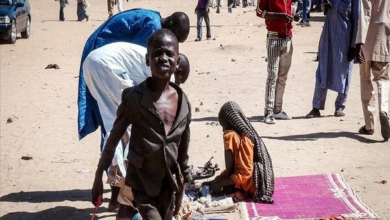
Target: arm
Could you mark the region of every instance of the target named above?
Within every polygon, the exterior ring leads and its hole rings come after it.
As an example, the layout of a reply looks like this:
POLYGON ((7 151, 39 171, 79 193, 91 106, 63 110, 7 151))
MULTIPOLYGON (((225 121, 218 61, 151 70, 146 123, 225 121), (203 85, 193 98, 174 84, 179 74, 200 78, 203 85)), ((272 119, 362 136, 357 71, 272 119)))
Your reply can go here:
POLYGON ((247 182, 251 177, 252 179, 253 169, 253 145, 252 141, 248 138, 244 136, 243 138, 242 136, 238 154, 236 158, 237 160, 235 164, 236 165, 234 174, 230 176, 231 178, 234 182, 236 186, 239 186, 247 182))
POLYGON ((283 20, 287 22, 290 22, 294 19, 293 18, 292 16, 285 13, 283 13, 273 12, 269 11, 269 7, 268 0, 258 0, 258 4, 256 10, 256 15, 259 17, 266 19, 274 19, 283 20))
POLYGON ((95 178, 91 193, 92 195, 92 203, 96 206, 98 198, 103 192, 103 182, 102 180, 103 172, 108 169, 112 161, 118 143, 125 132, 130 122, 126 116, 127 107, 124 99, 125 91, 122 96, 122 102, 118 108, 117 114, 117 118, 114 123, 113 129, 112 129, 99 161, 97 169, 95 174, 95 178))
POLYGON ((371 8, 370 2, 366 0, 359 0, 360 6, 360 10, 357 28, 356 41, 355 59, 361 64, 364 60, 363 51, 362 53, 361 47, 365 42, 367 36, 368 26, 370 22, 370 18, 371 8))
MULTIPOLYGON (((186 186, 188 183, 192 181, 192 176, 191 176, 188 164, 189 157, 188 152, 190 137, 190 127, 189 127, 191 120, 191 108, 190 103, 188 103, 189 113, 188 113, 186 129, 184 131, 181 137, 181 139, 178 150, 178 157, 177 161, 179 165, 179 169, 183 172, 181 172, 184 178, 184 182, 183 186, 179 186, 180 192, 176 192, 175 195, 175 208, 173 214, 175 216, 177 215, 180 209, 182 200, 186 186)), ((176 177, 179 178, 181 177, 176 177)))

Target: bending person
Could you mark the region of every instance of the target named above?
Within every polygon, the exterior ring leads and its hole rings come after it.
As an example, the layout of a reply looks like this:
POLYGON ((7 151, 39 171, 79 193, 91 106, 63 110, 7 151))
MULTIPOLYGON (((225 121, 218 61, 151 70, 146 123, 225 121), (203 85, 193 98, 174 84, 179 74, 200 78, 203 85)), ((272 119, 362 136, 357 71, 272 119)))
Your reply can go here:
MULTIPOLYGON (((162 18, 158 12, 145 9, 132 9, 115 15, 100 26, 88 39, 84 48, 81 60, 79 75, 78 108, 78 127, 79 139, 81 139, 93 132, 103 123, 99 115, 99 110, 95 100, 94 100, 85 84, 83 69, 83 64, 85 59, 92 51, 105 45, 116 42, 127 42, 146 47, 148 37, 157 30, 164 28, 171 30, 176 36, 179 42, 184 42, 188 36, 190 28, 188 16, 182 12, 176 12, 166 18, 162 18)), ((102 133, 106 133, 106 131, 102 129, 102 133)))

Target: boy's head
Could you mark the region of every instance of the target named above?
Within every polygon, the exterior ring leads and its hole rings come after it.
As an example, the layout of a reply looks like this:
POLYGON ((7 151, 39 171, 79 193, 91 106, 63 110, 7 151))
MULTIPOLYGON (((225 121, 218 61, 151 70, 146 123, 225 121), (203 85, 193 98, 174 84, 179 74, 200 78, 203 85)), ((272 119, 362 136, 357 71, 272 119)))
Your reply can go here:
POLYGON ((164 19, 163 20, 163 25, 162 23, 163 28, 164 28, 168 29, 174 33, 180 43, 183 43, 187 38, 189 34, 190 30, 190 22, 188 16, 183 12, 176 12, 164 19))
POLYGON ((180 61, 178 66, 174 75, 175 77, 175 82, 177 85, 184 84, 188 78, 190 71, 190 66, 189 61, 185 55, 180 53, 179 54, 180 61))
POLYGON ((150 67, 153 76, 163 79, 169 79, 171 75, 175 72, 180 60, 178 50, 179 52, 179 46, 178 41, 176 37, 170 30, 166 29, 160 29, 152 34, 149 38, 147 44, 147 53, 145 56, 146 61, 146 65, 150 67))

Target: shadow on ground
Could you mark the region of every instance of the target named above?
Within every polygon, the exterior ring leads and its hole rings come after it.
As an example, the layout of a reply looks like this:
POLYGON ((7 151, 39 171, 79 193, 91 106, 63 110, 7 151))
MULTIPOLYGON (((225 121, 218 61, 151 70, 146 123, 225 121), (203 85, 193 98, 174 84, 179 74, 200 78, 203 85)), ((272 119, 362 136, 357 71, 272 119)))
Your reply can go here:
MULTIPOLYGON (((85 189, 81 190, 77 189, 72 190, 56 191, 41 191, 23 192, 23 191, 15 193, 11 193, 7 195, 0 197, 0 202, 24 202, 33 203, 52 202, 73 201, 85 201, 89 202, 91 199, 91 189, 85 189)), ((103 193, 110 192, 107 188, 103 193)), ((110 200, 106 199, 103 201, 107 202, 110 200)))
MULTIPOLYGON (((40 191, 11 193, 0 198, 0 202, 12 202, 19 203, 23 202, 30 203, 51 203, 67 201, 81 201, 90 202, 91 196, 90 197, 91 189, 82 189, 84 190, 74 189, 76 190, 52 191, 40 191)), ((74 207, 68 206, 58 206, 48 209, 34 212, 32 209, 31 212, 25 211, 14 212, 8 213, 0 217, 0 220, 72 220, 85 220, 90 219, 93 212, 93 205, 90 203, 91 208, 79 209, 74 207)), ((103 219, 110 216, 114 216, 116 213, 108 213, 111 215, 107 216, 95 217, 95 219, 103 219)), ((106 207, 100 207, 98 213, 108 212, 106 207)), ((14 207, 19 206, 23 209, 23 205, 19 204, 15 204, 14 207)), ((104 203, 108 203, 110 199, 104 199, 104 203)), ((107 188, 103 193, 110 192, 107 188)))
POLYGON ((319 139, 331 139, 343 137, 353 139, 360 142, 365 143, 379 143, 384 141, 372 140, 368 139, 356 133, 344 131, 339 131, 341 132, 321 132, 313 133, 298 135, 278 136, 272 136, 274 137, 268 136, 262 136, 262 138, 267 139, 274 139, 288 141, 315 141, 319 139))

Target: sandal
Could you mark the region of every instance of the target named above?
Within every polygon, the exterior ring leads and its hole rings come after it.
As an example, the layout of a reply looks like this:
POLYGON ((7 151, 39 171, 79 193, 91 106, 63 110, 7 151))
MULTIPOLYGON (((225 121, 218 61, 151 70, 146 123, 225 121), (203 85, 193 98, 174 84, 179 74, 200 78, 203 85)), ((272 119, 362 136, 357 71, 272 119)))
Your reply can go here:
POLYGON ((313 108, 306 116, 306 118, 316 118, 321 117, 321 115, 319 109, 313 108))
POLYGON ((368 135, 373 135, 374 133, 374 129, 368 130, 364 127, 366 126, 362 126, 359 130, 358 132, 361 134, 368 135))

